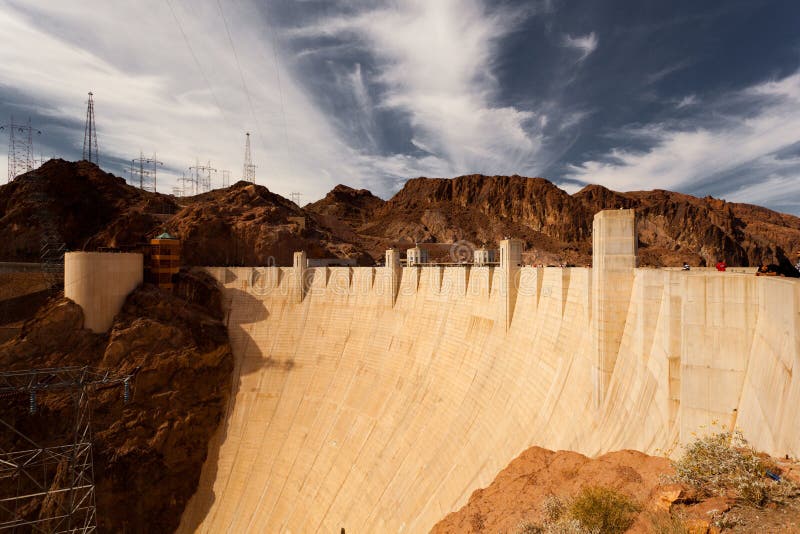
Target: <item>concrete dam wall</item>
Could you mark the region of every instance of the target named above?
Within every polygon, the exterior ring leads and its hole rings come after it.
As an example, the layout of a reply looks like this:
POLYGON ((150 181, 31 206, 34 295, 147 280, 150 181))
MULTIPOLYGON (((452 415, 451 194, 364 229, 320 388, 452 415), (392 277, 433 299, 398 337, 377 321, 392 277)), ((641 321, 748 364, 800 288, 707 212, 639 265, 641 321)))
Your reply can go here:
POLYGON ((736 426, 758 448, 777 455, 800 457, 800 284, 794 280, 717 272, 634 269, 633 214, 623 210, 595 219, 594 269, 519 267, 520 242, 503 241, 499 267, 400 267, 396 251, 388 251, 386 268, 305 268, 304 256, 298 253, 294 268, 208 268, 224 288, 232 347, 237 360, 231 406, 211 447, 198 490, 183 514, 180 531, 229 532, 426 532, 439 518, 463 505, 474 490, 487 485, 509 462, 530 445, 574 450, 590 455, 626 448, 658 454, 692 438, 693 433, 736 426))

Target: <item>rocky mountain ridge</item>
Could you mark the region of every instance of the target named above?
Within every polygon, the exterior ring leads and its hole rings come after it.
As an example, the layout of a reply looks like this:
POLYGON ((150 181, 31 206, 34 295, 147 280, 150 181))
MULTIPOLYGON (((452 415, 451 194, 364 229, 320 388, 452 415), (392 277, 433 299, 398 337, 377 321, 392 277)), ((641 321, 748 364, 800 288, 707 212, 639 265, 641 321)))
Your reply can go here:
POLYGON ((746 266, 768 263, 792 264, 800 247, 800 218, 753 205, 732 203, 710 197, 700 198, 664 190, 617 192, 592 184, 571 195, 541 177, 467 175, 454 178, 414 178, 386 202, 366 190, 339 185, 318 201, 301 207, 259 185, 243 182, 192 197, 177 197, 143 191, 87 162, 52 161, 0 188, 0 229, 7 238, 0 245, 0 261, 37 261, 43 218, 54 219, 69 250, 94 250, 105 247, 128 249, 165 230, 184 240, 184 265, 289 265, 294 250, 306 250, 310 258, 355 258, 360 265, 373 265, 390 246, 405 249, 417 242, 452 243, 457 241, 492 247, 507 235, 525 240, 527 263, 584 265, 591 262, 591 227, 594 214, 602 209, 633 208, 637 211, 640 266, 711 265, 724 258, 729 265, 746 266))

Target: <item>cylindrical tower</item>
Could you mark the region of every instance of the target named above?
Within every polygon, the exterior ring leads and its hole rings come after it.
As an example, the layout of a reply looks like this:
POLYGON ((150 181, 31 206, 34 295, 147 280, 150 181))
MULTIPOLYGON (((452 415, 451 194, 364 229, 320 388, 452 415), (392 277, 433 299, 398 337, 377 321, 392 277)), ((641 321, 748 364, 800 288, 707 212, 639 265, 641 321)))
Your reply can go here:
POLYGON ((82 308, 84 316, 84 327, 96 333, 106 332, 112 326, 114 317, 121 309, 127 296, 143 281, 143 255, 138 253, 70 252, 64 255, 64 295, 75 302, 82 308))

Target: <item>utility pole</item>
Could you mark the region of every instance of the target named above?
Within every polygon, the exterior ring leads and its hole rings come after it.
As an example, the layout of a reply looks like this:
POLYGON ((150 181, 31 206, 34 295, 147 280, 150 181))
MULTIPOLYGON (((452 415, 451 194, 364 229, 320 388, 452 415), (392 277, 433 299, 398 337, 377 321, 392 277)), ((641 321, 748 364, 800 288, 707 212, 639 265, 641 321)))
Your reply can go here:
POLYGON ((83 160, 89 161, 99 165, 99 156, 97 142, 93 96, 93 92, 88 92, 88 98, 83 150, 83 160))
POLYGON ((243 180, 251 183, 255 183, 255 170, 256 166, 252 162, 250 139, 250 133, 246 132, 246 139, 243 172, 243 180))
POLYGON ((9 182, 18 176, 32 170, 36 167, 36 162, 33 155, 33 134, 41 135, 41 131, 32 127, 31 122, 29 117, 27 124, 15 123, 12 116, 9 124, 0 126, 0 130, 9 130, 8 165, 8 176, 7 181, 9 182))

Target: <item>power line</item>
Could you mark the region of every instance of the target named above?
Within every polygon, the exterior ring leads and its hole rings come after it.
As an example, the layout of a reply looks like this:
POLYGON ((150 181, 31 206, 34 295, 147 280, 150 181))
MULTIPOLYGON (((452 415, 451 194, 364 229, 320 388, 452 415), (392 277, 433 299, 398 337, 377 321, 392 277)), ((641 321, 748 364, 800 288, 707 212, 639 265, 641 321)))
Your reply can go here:
POLYGON ((209 80, 199 61, 179 20, 171 4, 170 0, 165 0, 168 6, 183 38, 187 47, 211 94, 217 108, 220 112, 226 123, 228 120, 211 85, 209 80))
POLYGON ((282 82, 278 60, 275 32, 272 27, 269 16, 267 16, 265 20, 267 25, 268 35, 270 35, 270 39, 273 55, 273 66, 275 70, 278 85, 280 101, 282 122, 285 144, 287 154, 291 159, 291 149, 288 137, 288 129, 285 110, 284 95, 282 87, 282 82))
POLYGON ((245 80, 239 59, 232 38, 223 9, 219 0, 217 0, 217 4, 229 42, 237 67, 245 94, 247 98, 250 109, 251 115, 259 128, 257 118, 254 109, 251 96, 245 80))

